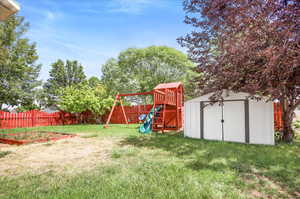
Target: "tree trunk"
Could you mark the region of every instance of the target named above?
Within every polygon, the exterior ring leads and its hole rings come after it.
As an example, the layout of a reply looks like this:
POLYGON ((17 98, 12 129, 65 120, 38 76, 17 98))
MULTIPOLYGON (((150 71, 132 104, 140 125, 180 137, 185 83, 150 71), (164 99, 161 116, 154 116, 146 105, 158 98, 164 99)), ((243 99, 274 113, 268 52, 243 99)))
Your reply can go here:
POLYGON ((284 98, 281 101, 283 111, 282 109, 282 113, 283 129, 283 135, 282 140, 286 142, 292 142, 294 137, 294 133, 292 127, 294 109, 298 106, 293 106, 287 102, 289 101, 284 98))
POLYGON ((85 120, 83 114, 81 113, 79 113, 80 120, 80 124, 85 124, 85 120))
POLYGON ((287 110, 283 112, 283 138, 282 136, 283 141, 290 142, 292 142, 294 137, 294 132, 292 128, 293 116, 293 110, 292 110, 288 108, 287 110))
POLYGON ((95 124, 102 124, 102 119, 101 115, 97 114, 94 115, 95 124))
POLYGON ((78 124, 82 124, 81 115, 80 113, 75 113, 75 116, 78 124))

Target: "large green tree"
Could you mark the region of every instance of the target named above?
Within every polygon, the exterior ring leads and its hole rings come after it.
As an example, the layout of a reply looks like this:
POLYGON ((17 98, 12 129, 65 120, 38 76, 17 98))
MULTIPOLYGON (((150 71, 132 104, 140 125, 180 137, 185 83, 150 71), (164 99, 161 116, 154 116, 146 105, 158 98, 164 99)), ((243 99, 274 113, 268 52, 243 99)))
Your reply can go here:
POLYGON ((117 59, 113 58, 107 61, 102 67, 102 80, 104 84, 109 90, 112 95, 120 93, 144 92, 153 90, 154 87, 160 83, 165 83, 179 81, 185 82, 190 90, 192 84, 188 83, 187 79, 196 74, 190 69, 193 67, 193 63, 189 60, 185 54, 175 49, 164 46, 152 46, 145 48, 130 48, 120 53, 117 59))
POLYGON ((60 94, 59 90, 63 88, 64 88, 77 85, 86 81, 86 76, 83 70, 83 66, 77 61, 72 61, 68 60, 65 62, 59 59, 56 62, 52 64, 52 68, 50 72, 50 77, 44 85, 44 91, 46 95, 46 104, 49 106, 57 105, 57 102, 60 94))
POLYGON ((24 17, 16 16, 11 16, 8 20, 0 23, 0 93, 0 110, 4 104, 12 106, 18 105, 27 106, 33 106, 36 87, 40 85, 41 81, 38 81, 38 77, 41 65, 36 63, 38 59, 35 43, 31 43, 28 38, 24 36, 30 25, 24 21, 24 17))
POLYGON ((113 103, 114 99, 108 95, 106 88, 102 84, 98 84, 91 86, 86 82, 76 86, 69 86, 65 88, 60 90, 61 93, 58 104, 60 109, 70 113, 74 113, 78 116, 85 111, 91 111, 96 118, 101 118, 99 117, 109 111, 113 103))
POLYGON ((93 76, 89 78, 88 81, 88 85, 91 87, 95 87, 100 84, 102 83, 100 79, 94 76, 93 76))

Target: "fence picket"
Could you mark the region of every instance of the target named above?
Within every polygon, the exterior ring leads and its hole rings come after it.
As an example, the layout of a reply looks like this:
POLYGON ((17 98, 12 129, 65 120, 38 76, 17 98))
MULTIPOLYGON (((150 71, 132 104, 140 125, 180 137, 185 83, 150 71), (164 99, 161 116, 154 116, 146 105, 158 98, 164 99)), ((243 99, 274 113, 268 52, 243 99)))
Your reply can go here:
POLYGON ((282 113, 283 115, 282 111, 282 107, 280 103, 274 103, 274 118, 275 130, 278 130, 279 131, 283 129, 283 126, 282 113))

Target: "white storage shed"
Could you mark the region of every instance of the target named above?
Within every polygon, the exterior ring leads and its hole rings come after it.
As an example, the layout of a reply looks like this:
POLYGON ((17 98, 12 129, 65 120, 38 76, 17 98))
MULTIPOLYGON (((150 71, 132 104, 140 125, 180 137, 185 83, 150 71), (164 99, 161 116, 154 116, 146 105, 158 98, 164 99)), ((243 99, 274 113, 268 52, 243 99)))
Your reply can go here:
POLYGON ((234 93, 230 91, 225 91, 223 94, 223 99, 222 103, 218 102, 212 103, 209 98, 213 94, 208 94, 185 102, 185 108, 184 133, 186 137, 211 140, 217 140, 235 142, 255 144, 261 144, 274 145, 275 142, 274 137, 274 122, 273 103, 271 102, 260 101, 248 99, 249 94, 245 93, 234 93))

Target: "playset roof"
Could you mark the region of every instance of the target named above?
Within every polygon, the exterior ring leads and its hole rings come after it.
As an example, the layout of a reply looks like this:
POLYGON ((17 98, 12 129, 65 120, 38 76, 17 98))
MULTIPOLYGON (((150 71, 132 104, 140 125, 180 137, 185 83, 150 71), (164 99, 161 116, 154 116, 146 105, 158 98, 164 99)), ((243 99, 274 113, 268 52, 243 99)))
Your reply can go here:
POLYGON ((175 82, 171 83, 163 83, 158 85, 153 89, 155 90, 156 89, 160 89, 173 88, 177 88, 181 86, 183 84, 180 82, 175 82))

